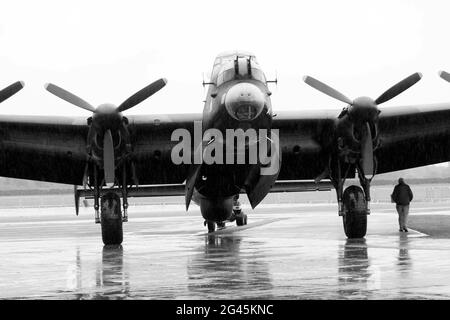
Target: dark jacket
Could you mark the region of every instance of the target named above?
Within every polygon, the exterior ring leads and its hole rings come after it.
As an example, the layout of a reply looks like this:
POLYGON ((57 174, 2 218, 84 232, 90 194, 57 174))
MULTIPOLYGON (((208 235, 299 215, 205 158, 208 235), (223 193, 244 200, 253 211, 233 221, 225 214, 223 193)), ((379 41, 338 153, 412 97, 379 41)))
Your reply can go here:
POLYGON ((409 186, 410 185, 408 185, 404 183, 401 183, 396 185, 393 192, 391 196, 392 200, 398 205, 409 205, 413 198, 413 194, 409 186))

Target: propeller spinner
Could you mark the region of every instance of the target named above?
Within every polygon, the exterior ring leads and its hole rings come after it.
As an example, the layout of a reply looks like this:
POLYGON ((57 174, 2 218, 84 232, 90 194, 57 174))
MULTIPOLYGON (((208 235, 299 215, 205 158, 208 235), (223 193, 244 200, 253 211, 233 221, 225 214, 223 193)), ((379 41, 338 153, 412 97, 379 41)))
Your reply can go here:
POLYGON ((117 130, 122 122, 122 116, 121 112, 130 109, 145 100, 164 87, 168 81, 164 78, 161 78, 140 90, 127 99, 117 107, 111 104, 104 104, 100 105, 96 108, 84 100, 72 93, 56 85, 49 83, 45 85, 45 89, 56 96, 78 107, 93 113, 92 121, 92 125, 98 133, 103 134, 103 163, 105 182, 107 185, 114 184, 115 176, 115 165, 114 148, 112 134, 111 130, 117 130))
MULTIPOLYGON (((372 134, 370 128, 370 123, 374 123, 378 120, 378 116, 380 112, 378 105, 385 103, 408 89, 416 83, 422 78, 422 74, 417 72, 409 76, 388 89, 375 100, 368 97, 360 97, 353 100, 350 99, 335 89, 310 76, 303 77, 304 82, 319 91, 333 98, 348 104, 349 106, 343 111, 339 117, 343 117, 346 113, 352 122, 361 126, 360 153, 361 151, 361 166, 365 176, 372 175, 374 171, 373 144, 372 139, 372 134)), ((450 83, 450 74, 448 80, 450 83)))

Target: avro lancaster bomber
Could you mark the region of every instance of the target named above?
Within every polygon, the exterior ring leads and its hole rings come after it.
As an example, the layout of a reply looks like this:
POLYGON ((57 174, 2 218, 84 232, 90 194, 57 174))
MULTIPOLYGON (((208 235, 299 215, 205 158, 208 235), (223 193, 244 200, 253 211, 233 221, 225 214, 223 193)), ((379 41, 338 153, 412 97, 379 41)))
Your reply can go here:
MULTIPOLYGON (((277 80, 267 80, 254 54, 247 52, 236 51, 222 53, 215 59, 210 80, 202 114, 129 115, 130 110, 162 89, 168 81, 160 78, 118 105, 102 104, 96 107, 72 93, 54 84, 46 84, 46 90, 58 97, 86 111, 86 117, 34 116, 0 115, 0 176, 74 185, 75 203, 77 215, 80 198, 94 199, 94 220, 101 225, 103 243, 108 244, 120 244, 123 240, 123 222, 128 221, 128 198, 133 197, 184 195, 187 210, 191 202, 197 203, 209 232, 224 227, 226 222, 235 221, 238 226, 247 225, 247 214, 240 209, 239 197, 246 195, 253 209, 271 192, 336 190, 338 215, 342 216, 345 234, 350 238, 365 237, 371 200, 370 187, 374 175, 443 162, 450 161, 450 103, 381 108, 382 104, 394 98, 421 80, 421 73, 414 73, 391 87, 375 99, 364 97, 352 99, 311 76, 304 77, 304 82, 319 91, 345 104, 342 110, 324 110, 272 111, 270 83, 277 80), (359 184, 344 188, 345 180, 356 178, 359 184)), ((24 83, 18 82, 0 91, 0 103, 22 89, 24 83)), ((443 71, 441 77, 450 81, 450 76, 443 71)))

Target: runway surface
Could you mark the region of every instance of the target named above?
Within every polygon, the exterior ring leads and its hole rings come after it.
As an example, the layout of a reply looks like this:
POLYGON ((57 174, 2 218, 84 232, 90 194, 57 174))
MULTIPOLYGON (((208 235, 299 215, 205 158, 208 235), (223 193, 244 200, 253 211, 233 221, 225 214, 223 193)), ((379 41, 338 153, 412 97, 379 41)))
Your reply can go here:
MULTIPOLYGON (((266 205, 253 211, 246 209, 249 216, 249 224, 242 228, 230 223, 228 228, 207 236, 198 208, 184 212, 181 206, 142 206, 130 207, 130 221, 124 224, 124 242, 121 247, 103 248, 99 225, 94 224, 92 208, 81 210, 80 217, 75 217, 74 208, 0 209, 0 298, 5 299, 310 299, 450 299, 450 239, 441 236, 435 237, 411 230, 408 234, 398 232, 397 217, 392 204, 373 205, 366 238, 359 240, 346 240, 341 219, 337 216, 335 204, 313 205, 266 205)), ((450 213, 450 205, 426 203, 411 206, 411 221, 417 223, 416 217, 425 215, 444 216, 450 213)))

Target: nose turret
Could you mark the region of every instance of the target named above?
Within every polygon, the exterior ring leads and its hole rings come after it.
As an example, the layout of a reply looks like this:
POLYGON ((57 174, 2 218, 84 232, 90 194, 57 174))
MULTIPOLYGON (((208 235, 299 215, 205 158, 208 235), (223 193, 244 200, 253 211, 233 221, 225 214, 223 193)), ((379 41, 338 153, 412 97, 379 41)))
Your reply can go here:
POLYGON ((265 104, 265 98, 263 92, 256 86, 250 83, 238 83, 230 88, 226 94, 225 101, 225 107, 229 114, 234 118, 240 121, 250 121, 254 119, 259 116, 263 109, 265 104))

